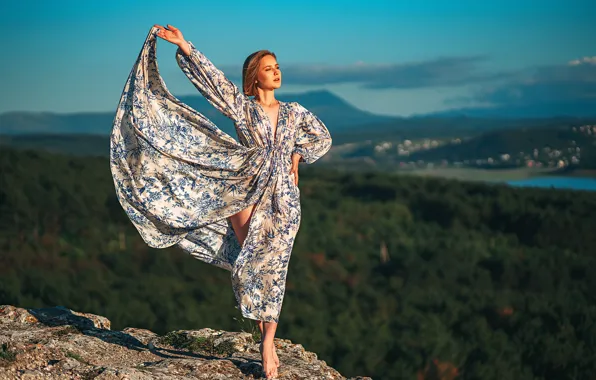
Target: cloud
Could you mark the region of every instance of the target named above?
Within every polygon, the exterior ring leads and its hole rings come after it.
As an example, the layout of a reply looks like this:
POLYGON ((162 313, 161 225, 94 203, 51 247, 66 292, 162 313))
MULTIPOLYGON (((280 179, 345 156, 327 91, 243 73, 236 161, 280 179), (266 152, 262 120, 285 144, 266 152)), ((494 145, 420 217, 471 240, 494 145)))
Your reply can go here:
MULTIPOLYGON (((482 64, 488 59, 484 56, 464 56, 462 57, 445 57, 427 61, 393 64, 372 64, 360 62, 349 65, 288 65, 282 67, 284 84, 314 86, 337 84, 352 84, 367 89, 407 89, 464 88, 470 88, 470 95, 463 94, 445 99, 444 105, 453 107, 462 106, 526 106, 581 102, 596 102, 596 56, 587 56, 556 65, 537 66, 518 70, 495 72, 491 72, 482 68, 482 64)), ((239 68, 225 68, 224 72, 231 74, 230 79, 240 82, 239 68)))
POLYGON ((571 61, 565 64, 536 67, 519 71, 511 74, 510 79, 497 86, 485 86, 468 98, 450 99, 451 103, 458 101, 482 102, 498 106, 523 106, 541 104, 564 103, 591 101, 596 101, 596 57, 584 57, 584 58, 571 61))
MULTIPOLYGON (((284 84, 302 85, 359 84, 364 88, 375 89, 404 89, 458 86, 473 83, 484 82, 502 78, 509 74, 503 73, 490 73, 482 72, 478 66, 487 58, 480 56, 472 56, 468 57, 447 57, 421 62, 394 64, 371 64, 360 62, 349 65, 290 65, 282 67, 284 84)), ((241 81, 239 69, 230 67, 222 69, 233 80, 241 81)))
POLYGON ((596 65, 596 56, 592 57, 585 57, 581 59, 574 60, 569 62, 569 65, 575 66, 585 64, 589 64, 596 65))

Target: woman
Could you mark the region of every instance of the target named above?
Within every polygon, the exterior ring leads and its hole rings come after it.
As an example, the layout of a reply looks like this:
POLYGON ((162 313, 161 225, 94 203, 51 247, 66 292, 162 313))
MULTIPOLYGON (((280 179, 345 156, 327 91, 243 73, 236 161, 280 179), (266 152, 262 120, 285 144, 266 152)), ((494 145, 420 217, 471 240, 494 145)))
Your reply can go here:
POLYGON ((276 376, 279 364, 273 342, 283 300, 288 264, 301 216, 298 183, 298 162, 315 162, 331 148, 331 137, 325 125, 313 114, 297 103, 275 100, 274 91, 281 86, 281 73, 274 54, 268 51, 259 51, 247 57, 243 69, 243 92, 230 82, 176 27, 155 25, 151 30, 125 85, 115 118, 111 139, 111 168, 117 195, 122 206, 143 238, 151 247, 162 248, 177 245, 196 258, 230 271, 233 290, 243 316, 257 321, 262 334, 261 351, 264 371, 268 379, 276 376), (212 105, 234 121, 239 142, 223 132, 204 116, 178 100, 167 89, 159 73, 156 60, 156 36, 177 45, 176 59, 183 72, 212 105))

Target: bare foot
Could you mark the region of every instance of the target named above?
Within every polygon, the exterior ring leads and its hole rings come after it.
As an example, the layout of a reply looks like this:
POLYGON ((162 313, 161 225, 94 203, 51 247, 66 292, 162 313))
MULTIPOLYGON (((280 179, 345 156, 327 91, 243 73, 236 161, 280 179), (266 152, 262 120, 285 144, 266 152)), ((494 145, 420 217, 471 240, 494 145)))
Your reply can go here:
POLYGON ((274 351, 274 346, 272 342, 261 342, 260 346, 260 350, 262 358, 262 367, 264 372, 267 379, 273 379, 277 377, 277 366, 274 359, 273 355, 274 351))
MULTIPOLYGON (((274 361, 277 367, 281 366, 280 365, 279 359, 276 353, 276 348, 274 344, 273 343, 272 348, 274 361)), ((261 334, 261 342, 263 341, 264 335, 264 330, 263 332, 264 326, 263 321, 258 321, 257 324, 261 334)))
POLYGON ((280 367, 280 364, 279 359, 276 353, 276 348, 274 344, 273 343, 272 348, 273 358, 276 365, 276 367, 280 367))

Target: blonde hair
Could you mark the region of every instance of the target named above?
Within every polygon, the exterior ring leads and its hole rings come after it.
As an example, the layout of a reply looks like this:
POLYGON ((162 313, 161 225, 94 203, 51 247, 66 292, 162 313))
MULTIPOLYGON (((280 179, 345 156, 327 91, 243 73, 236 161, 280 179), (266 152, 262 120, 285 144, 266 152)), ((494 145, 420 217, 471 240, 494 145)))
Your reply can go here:
POLYGON ((270 55, 276 58, 276 55, 272 52, 268 50, 260 50, 249 55, 246 59, 243 66, 242 75, 242 83, 244 94, 248 96, 255 96, 258 94, 257 87, 257 79, 260 62, 263 57, 270 55))

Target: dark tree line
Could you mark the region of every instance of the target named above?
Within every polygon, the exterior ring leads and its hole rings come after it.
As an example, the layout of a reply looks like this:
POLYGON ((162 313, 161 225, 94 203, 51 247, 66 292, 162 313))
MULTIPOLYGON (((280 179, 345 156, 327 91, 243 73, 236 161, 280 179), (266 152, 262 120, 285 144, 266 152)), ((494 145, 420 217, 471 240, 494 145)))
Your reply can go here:
MULTIPOLYGON (((596 281, 590 272, 596 265, 596 194, 590 192, 519 188, 375 173, 341 173, 314 166, 300 167, 303 219, 290 266, 286 298, 277 335, 305 345, 345 375, 369 375, 376 379, 413 378, 431 363, 454 370, 463 379, 590 379, 596 371, 596 281)), ((0 303, 24 307, 63 306, 108 317, 116 330, 129 326, 147 328, 162 334, 172 330, 208 327, 237 331, 252 328, 236 311, 228 273, 193 259, 177 249, 153 250, 146 246, 122 210, 115 196, 107 159, 64 156, 40 152, 0 150, 0 303)))

